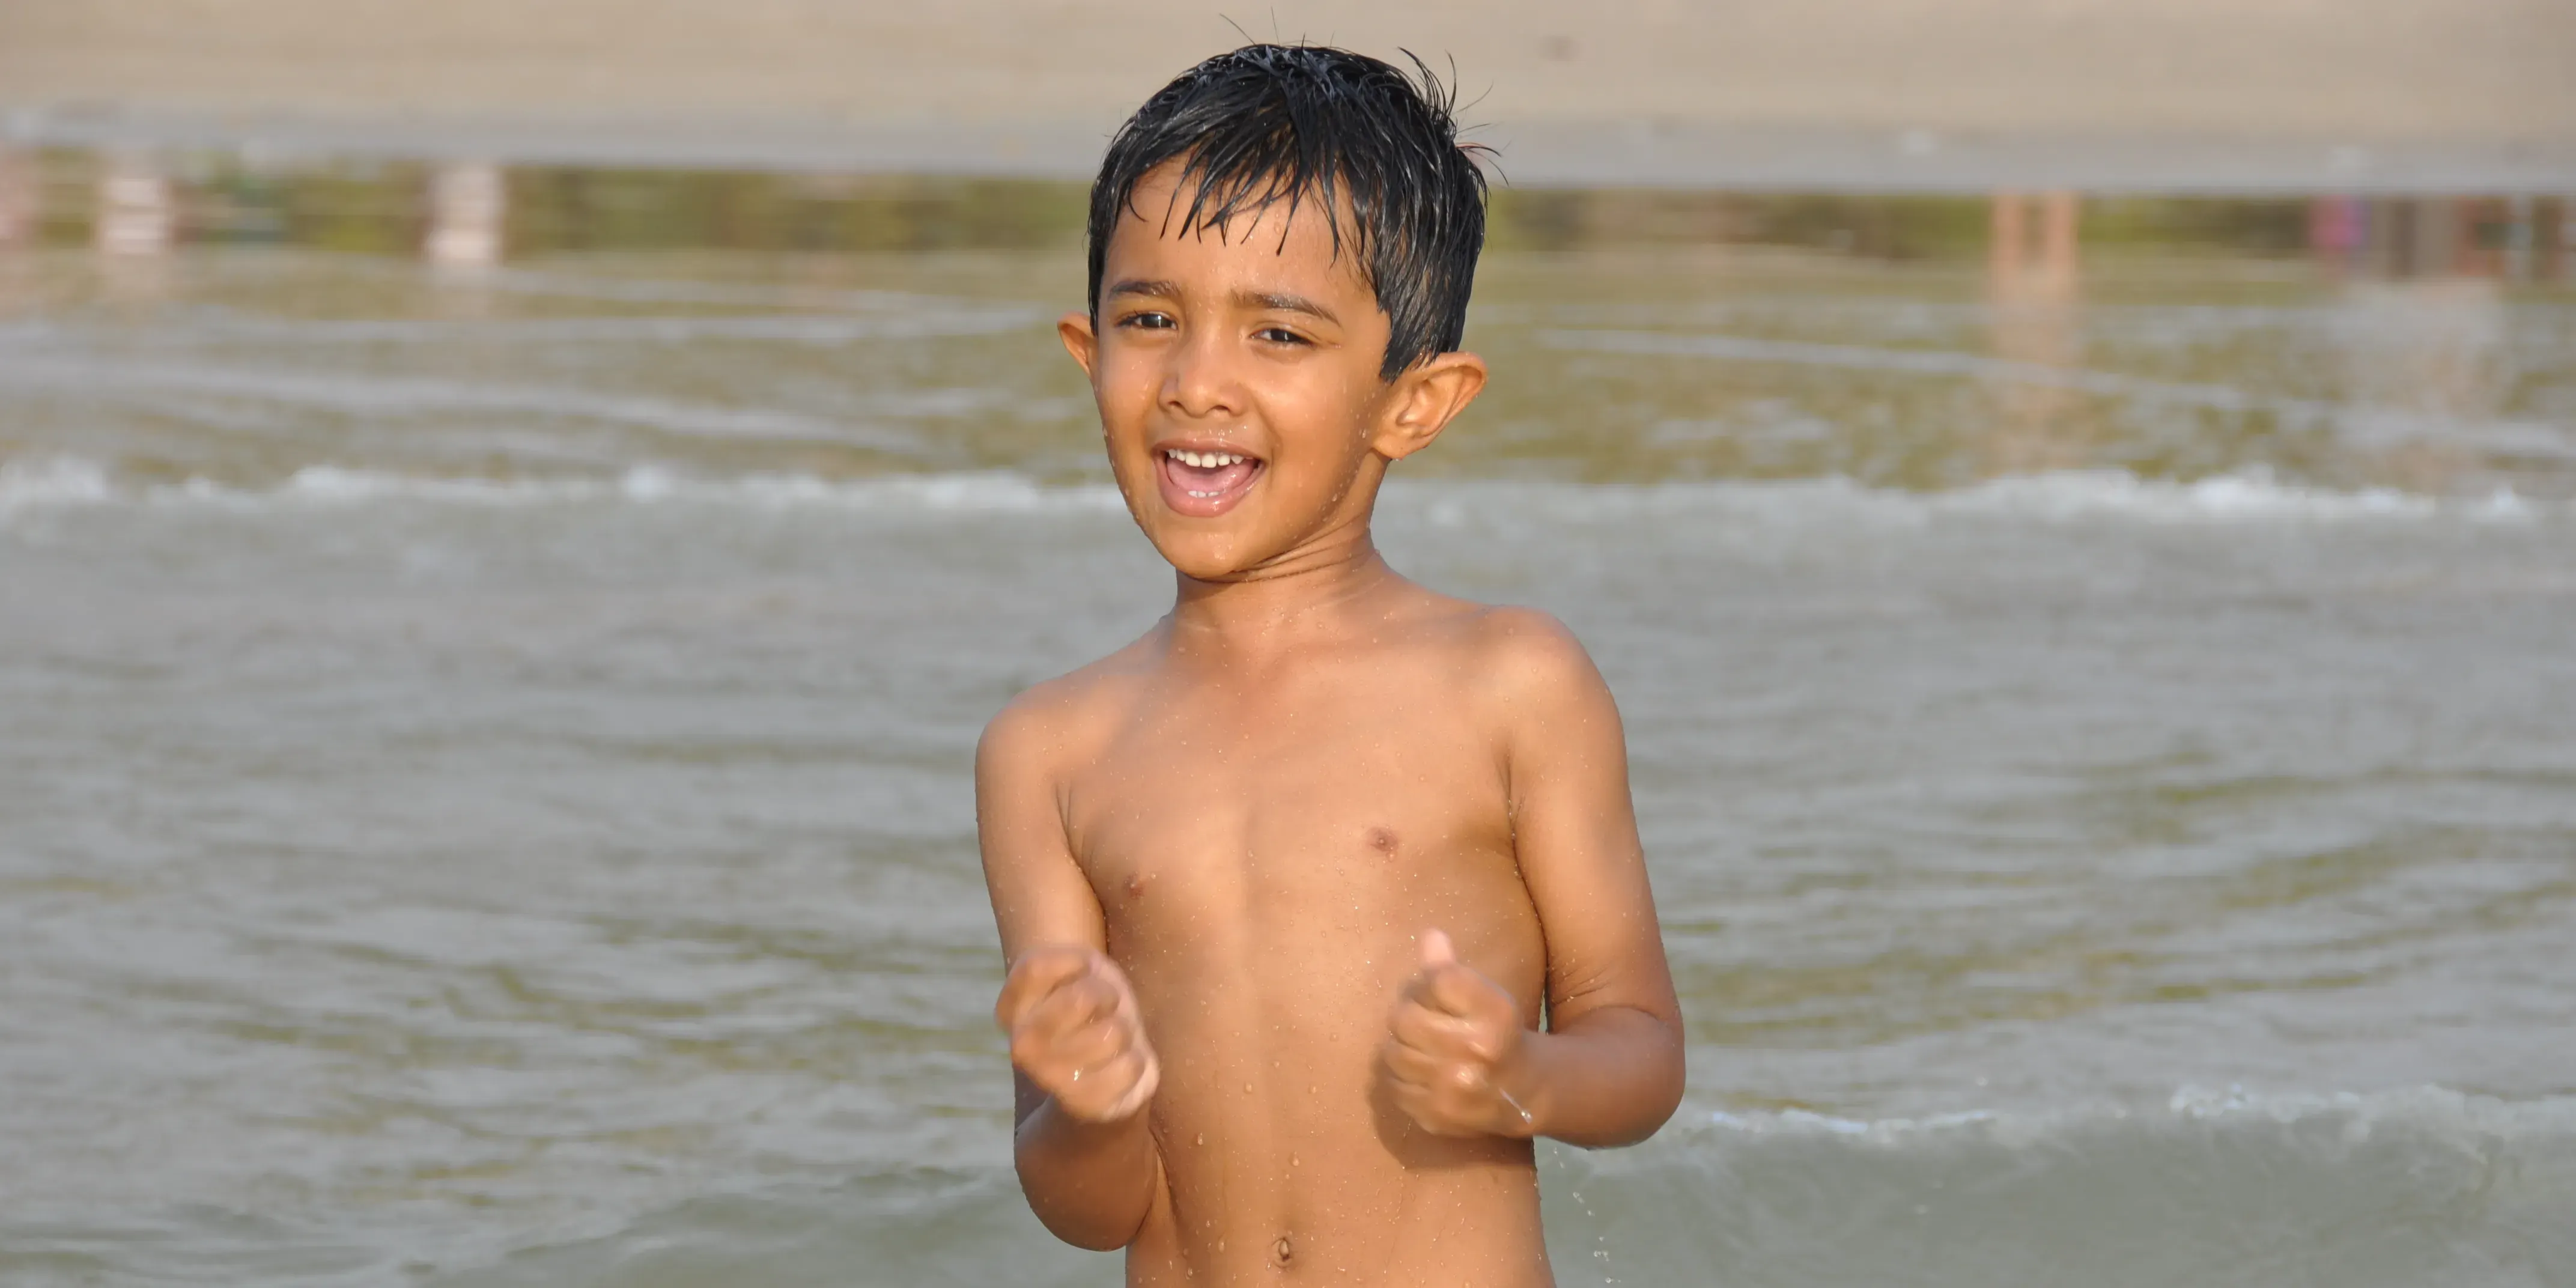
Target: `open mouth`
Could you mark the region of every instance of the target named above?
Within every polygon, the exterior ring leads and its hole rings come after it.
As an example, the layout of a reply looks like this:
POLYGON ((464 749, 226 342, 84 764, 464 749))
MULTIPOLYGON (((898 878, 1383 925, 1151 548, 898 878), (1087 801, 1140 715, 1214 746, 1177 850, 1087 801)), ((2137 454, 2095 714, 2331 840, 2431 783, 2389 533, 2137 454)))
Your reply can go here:
POLYGON ((1213 517, 1227 511, 1241 500, 1265 466, 1259 458, 1231 450, 1166 447, 1157 453, 1163 499, 1172 510, 1193 517, 1213 517))

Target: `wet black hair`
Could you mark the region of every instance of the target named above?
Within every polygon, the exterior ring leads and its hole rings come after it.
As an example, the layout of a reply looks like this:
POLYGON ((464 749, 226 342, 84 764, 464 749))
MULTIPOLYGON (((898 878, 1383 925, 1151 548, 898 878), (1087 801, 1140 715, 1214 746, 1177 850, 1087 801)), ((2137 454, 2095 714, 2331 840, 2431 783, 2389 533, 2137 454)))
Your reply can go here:
POLYGON ((1089 307, 1096 322, 1108 241, 1144 176, 1174 158, 1185 158, 1173 206, 1187 195, 1177 231, 1223 231, 1234 217, 1286 200, 1289 215, 1309 195, 1327 212, 1348 205, 1349 220, 1332 220, 1334 254, 1349 247, 1392 327, 1380 377, 1388 380, 1431 356, 1460 349, 1472 280, 1484 237, 1486 183, 1476 155, 1486 149, 1458 141, 1454 86, 1444 86, 1421 59, 1407 52, 1419 81, 1384 61, 1337 48, 1254 43, 1203 61, 1153 95, 1114 136, 1091 192, 1088 222, 1089 307))

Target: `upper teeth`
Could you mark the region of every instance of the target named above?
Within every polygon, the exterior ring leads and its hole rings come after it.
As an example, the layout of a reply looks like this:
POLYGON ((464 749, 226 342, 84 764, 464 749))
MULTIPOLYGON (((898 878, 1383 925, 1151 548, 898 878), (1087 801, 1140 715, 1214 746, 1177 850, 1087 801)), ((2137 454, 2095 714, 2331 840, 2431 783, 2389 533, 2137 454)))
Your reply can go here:
POLYGON ((1249 458, 1238 454, 1218 452, 1197 452, 1175 449, 1168 454, 1185 465, 1202 468, 1213 468, 1242 462, 1249 458))

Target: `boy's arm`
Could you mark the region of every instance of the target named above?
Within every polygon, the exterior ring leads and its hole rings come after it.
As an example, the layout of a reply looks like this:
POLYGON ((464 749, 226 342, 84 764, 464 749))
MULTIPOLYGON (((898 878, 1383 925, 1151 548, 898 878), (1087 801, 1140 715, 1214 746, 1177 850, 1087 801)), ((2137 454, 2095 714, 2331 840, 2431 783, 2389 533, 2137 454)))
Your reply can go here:
POLYGON ((1159 1157, 1143 1111, 1158 1081, 1158 1068, 1126 977, 1105 953, 1105 920, 1094 893, 1069 849, 1054 784, 1057 717, 1024 697, 994 719, 979 744, 976 765, 978 823, 983 862, 1009 973, 995 1015, 1011 1041, 1016 1093, 1015 1162, 1028 1203, 1043 1224, 1069 1244, 1109 1251, 1129 1244, 1149 1213, 1161 1180, 1159 1157))
POLYGON ((1420 1123, 1437 1132, 1548 1136, 1591 1148, 1636 1143, 1655 1132, 1678 1106, 1684 1083, 1682 1019, 1664 954, 1630 798, 1623 727, 1608 688, 1571 632, 1541 613, 1507 609, 1495 614, 1495 669, 1516 851, 1547 944, 1547 1031, 1525 1032, 1508 993, 1448 955, 1446 938, 1426 935, 1425 964, 1399 1005, 1388 1050, 1399 1093, 1420 1123))

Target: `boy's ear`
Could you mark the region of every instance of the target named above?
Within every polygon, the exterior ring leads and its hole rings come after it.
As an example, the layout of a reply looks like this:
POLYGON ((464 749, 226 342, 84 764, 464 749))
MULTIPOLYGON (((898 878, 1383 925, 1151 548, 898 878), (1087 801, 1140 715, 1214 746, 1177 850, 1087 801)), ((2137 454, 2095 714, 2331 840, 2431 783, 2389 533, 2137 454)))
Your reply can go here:
POLYGON ((1060 338, 1066 349, 1083 369, 1087 377, 1092 373, 1097 353, 1098 340, 1092 319, 1087 312, 1077 311, 1068 313, 1059 319, 1057 326, 1060 338))
POLYGON ((1483 390, 1489 372, 1481 357, 1460 350, 1437 355, 1397 375, 1390 410, 1370 443, 1378 455, 1397 461, 1423 449, 1483 390))

